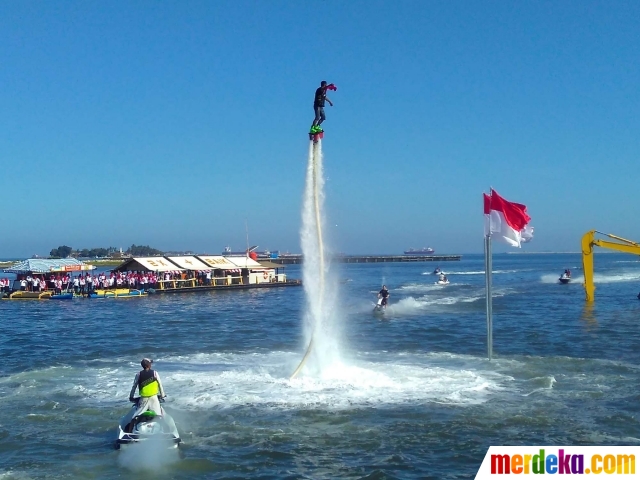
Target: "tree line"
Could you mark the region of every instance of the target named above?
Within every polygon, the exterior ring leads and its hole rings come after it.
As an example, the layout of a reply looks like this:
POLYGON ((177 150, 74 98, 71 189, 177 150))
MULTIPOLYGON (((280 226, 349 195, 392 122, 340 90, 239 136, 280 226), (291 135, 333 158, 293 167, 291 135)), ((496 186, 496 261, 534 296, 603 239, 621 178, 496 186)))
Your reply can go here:
MULTIPOLYGON (((67 258, 71 257, 75 258, 80 257, 85 257, 89 258, 94 257, 107 257, 114 256, 117 252, 119 255, 119 250, 114 247, 85 249, 75 250, 73 248, 66 245, 62 245, 50 251, 50 258, 67 258)), ((149 246, 137 245, 133 244, 122 254, 133 256, 151 256, 162 255, 163 252, 149 246)))

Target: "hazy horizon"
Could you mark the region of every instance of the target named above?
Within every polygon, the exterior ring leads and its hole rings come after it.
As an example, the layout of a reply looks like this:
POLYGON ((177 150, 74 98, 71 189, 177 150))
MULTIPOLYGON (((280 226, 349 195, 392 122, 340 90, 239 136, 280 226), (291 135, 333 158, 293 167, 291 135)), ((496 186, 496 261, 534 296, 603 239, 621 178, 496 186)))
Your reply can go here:
MULTIPOLYGON (((570 254, 581 255, 581 251, 497 251, 493 251, 493 255, 510 255, 514 254, 518 255, 555 255, 570 254)), ((359 256, 359 255, 368 256, 366 255, 375 256, 393 256, 391 255, 401 256, 403 252, 336 252, 337 256, 341 254, 359 256)), ((225 255, 220 251, 205 251, 175 250, 177 251, 164 252, 165 255, 169 253, 180 253, 186 255, 225 255)), ((483 255, 483 253, 473 252, 444 252, 440 254, 436 252, 433 257, 446 256, 474 256, 483 255)), ((14 256, 6 256, 0 255, 0 261, 7 261, 29 259, 35 254, 30 255, 14 256)), ((621 252, 602 250, 598 249, 598 254, 615 254, 621 252)), ((281 252, 279 253, 285 253, 301 255, 301 252, 281 252)), ((38 255, 38 258, 48 258, 48 255, 38 255)), ((81 258, 92 258, 90 257, 78 257, 81 258)))

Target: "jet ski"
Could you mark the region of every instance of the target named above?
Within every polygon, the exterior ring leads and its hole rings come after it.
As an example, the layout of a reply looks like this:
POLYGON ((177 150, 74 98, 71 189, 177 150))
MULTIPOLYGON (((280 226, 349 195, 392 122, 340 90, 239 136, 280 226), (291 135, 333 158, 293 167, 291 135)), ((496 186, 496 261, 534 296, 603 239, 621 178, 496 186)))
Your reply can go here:
POLYGON ((374 305, 373 313, 377 315, 381 315, 385 313, 386 307, 386 305, 382 305, 382 298, 379 298, 377 302, 375 306, 374 305))
POLYGON ((563 284, 567 284, 570 282, 571 278, 570 272, 569 274, 568 271, 565 271, 559 278, 559 282, 563 284))
POLYGON ((437 285, 446 285, 450 283, 448 279, 445 275, 441 273, 438 281, 434 283, 437 285))
MULTIPOLYGON (((157 439, 162 439, 167 442, 169 448, 178 448, 181 442, 177 428, 173 419, 165 410, 162 406, 160 413, 148 410, 137 416, 133 417, 138 408, 138 399, 137 397, 130 411, 120 419, 118 427, 118 437, 115 444, 115 449, 120 449, 121 447, 141 442, 152 438, 157 439)), ((160 399, 160 403, 164 403, 164 399, 160 399)))

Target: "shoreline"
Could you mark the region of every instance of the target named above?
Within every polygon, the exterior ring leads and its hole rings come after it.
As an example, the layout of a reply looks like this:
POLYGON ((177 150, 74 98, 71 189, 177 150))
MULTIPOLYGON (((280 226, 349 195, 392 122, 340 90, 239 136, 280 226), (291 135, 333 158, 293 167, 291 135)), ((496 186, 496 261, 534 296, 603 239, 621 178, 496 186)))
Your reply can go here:
MULTIPOLYGON (((107 259, 103 260, 88 261, 82 260, 85 263, 99 267, 102 266, 116 266, 121 264, 124 260, 107 259)), ((0 269, 8 268, 17 262, 24 261, 22 260, 12 260, 10 261, 0 261, 0 269)))
MULTIPOLYGON (((460 260, 464 255, 432 255, 426 256, 418 255, 414 256, 406 255, 344 255, 336 256, 335 260, 341 263, 375 263, 386 260, 380 260, 381 258, 390 259, 390 258, 399 259, 404 257, 404 261, 433 261, 460 260), (427 258, 432 256, 432 259, 427 258), (375 258, 379 260, 372 260, 375 258)), ((552 255, 581 254, 581 251, 538 252, 513 251, 501 252, 510 255, 552 255)), ((98 267, 117 266, 128 259, 97 259, 95 260, 81 260, 84 262, 98 267)), ((276 259, 263 259, 278 264, 298 264, 303 262, 301 256, 293 256, 289 257, 280 257, 276 259)), ((15 259, 17 260, 0 261, 0 270, 8 268, 15 263, 25 259, 15 259)), ((602 251, 598 254, 614 254, 617 252, 602 251)), ((501 253, 494 252, 494 255, 500 255, 501 253)))

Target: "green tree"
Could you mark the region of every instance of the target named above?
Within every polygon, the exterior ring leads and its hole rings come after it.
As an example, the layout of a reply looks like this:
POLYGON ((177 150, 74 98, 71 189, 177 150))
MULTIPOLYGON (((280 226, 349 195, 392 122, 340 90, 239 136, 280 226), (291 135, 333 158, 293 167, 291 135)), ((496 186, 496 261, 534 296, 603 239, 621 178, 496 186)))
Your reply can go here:
POLYGON ((161 251, 156 249, 149 246, 137 246, 134 244, 125 252, 133 256, 137 256, 141 257, 148 256, 162 255, 164 253, 161 251))
POLYGON ((68 258, 71 253, 73 250, 71 247, 64 245, 51 250, 49 255, 53 258, 68 258))

